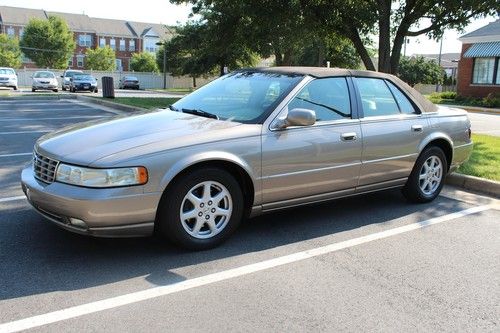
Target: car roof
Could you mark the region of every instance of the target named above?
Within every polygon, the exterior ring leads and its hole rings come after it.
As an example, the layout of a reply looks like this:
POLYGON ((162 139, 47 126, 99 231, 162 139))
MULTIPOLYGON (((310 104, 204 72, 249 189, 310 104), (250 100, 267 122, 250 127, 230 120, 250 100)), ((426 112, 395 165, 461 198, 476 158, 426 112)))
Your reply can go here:
POLYGON ((362 70, 355 70, 339 68, 315 67, 291 66, 282 66, 278 67, 264 67, 243 69, 240 71, 253 71, 267 73, 272 73, 294 75, 310 76, 316 78, 323 78, 339 76, 346 76, 369 77, 389 80, 390 81, 404 91, 417 105, 422 112, 434 112, 437 110, 437 106, 435 105, 413 88, 397 77, 390 74, 372 71, 362 70))

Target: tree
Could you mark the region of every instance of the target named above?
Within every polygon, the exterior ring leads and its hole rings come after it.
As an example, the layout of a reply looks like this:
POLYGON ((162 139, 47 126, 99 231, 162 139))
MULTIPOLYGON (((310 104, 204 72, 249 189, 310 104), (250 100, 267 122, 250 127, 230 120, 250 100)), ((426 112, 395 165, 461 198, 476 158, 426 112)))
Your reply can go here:
POLYGON ((22 54, 20 50, 18 38, 11 38, 5 34, 0 34, 0 67, 8 67, 17 68, 21 67, 22 63, 22 54))
POLYGON ((443 69, 433 60, 427 60, 421 56, 416 57, 405 57, 401 58, 399 69, 399 77, 410 85, 413 86, 418 83, 427 84, 437 84, 442 83, 444 75, 443 69))
POLYGON ((155 56, 149 53, 145 52, 139 53, 133 53, 130 63, 130 67, 133 71, 142 72, 159 72, 159 68, 156 62, 155 56))
POLYGON ((116 69, 116 62, 115 51, 108 46, 101 47, 94 49, 89 49, 86 51, 85 68, 90 69, 102 71, 112 71, 116 69))
POLYGON ((406 37, 414 37, 422 35, 426 35, 432 38, 438 38, 442 36, 444 29, 462 29, 469 23, 471 19, 484 16, 498 12, 498 0, 402 0, 301 0, 303 7, 309 12, 309 16, 317 19, 319 23, 348 38, 352 41, 366 68, 370 70, 376 70, 366 46, 366 37, 370 35, 378 35, 378 71, 396 74, 398 70, 402 47, 406 37))
POLYGON ((24 54, 35 62, 38 67, 59 68, 67 68, 68 60, 72 55, 75 47, 75 43, 73 39, 73 34, 69 29, 67 23, 62 19, 56 16, 49 16, 47 20, 34 18, 30 20, 27 26, 25 27, 23 36, 20 42, 21 48, 24 54))

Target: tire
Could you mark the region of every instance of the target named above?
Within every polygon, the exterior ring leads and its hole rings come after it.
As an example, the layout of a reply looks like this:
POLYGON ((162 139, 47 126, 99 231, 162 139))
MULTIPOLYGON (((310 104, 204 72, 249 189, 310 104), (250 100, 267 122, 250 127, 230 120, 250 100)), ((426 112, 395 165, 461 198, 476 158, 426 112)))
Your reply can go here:
POLYGON ((57 93, 58 91, 58 89, 52 89, 54 90, 52 91, 57 93))
POLYGON ((36 91, 33 87, 31 91, 34 92, 36 91))
POLYGON ((241 222, 244 209, 244 203, 242 189, 233 176, 223 169, 215 168, 202 168, 186 174, 175 180, 164 194, 159 204, 155 228, 158 233, 172 243, 189 250, 204 250, 212 248, 222 243, 235 231, 241 222), (186 211, 185 219, 181 219, 181 211, 186 211), (210 188, 210 194, 205 196, 206 188, 210 188), (194 212, 191 217, 188 212, 194 212))
POLYGON ((96 88, 94 91, 94 93, 98 93, 98 89, 96 88))
POLYGON ((440 147, 432 146, 423 151, 418 158, 410 175, 402 191, 408 201, 418 203, 426 203, 432 201, 438 196, 442 189, 448 168, 448 162, 444 153, 440 147))
POLYGON ((66 91, 67 90, 63 85, 62 87, 62 91, 66 91))
POLYGON ((13 86, 13 90, 16 91, 18 90, 18 87, 17 86, 13 86))

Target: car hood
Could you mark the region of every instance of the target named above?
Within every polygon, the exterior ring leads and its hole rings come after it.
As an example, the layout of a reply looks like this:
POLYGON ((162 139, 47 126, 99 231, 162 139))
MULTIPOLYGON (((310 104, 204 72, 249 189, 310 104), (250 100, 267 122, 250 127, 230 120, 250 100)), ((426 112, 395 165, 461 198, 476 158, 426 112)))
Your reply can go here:
POLYGON ((37 82, 44 81, 50 81, 52 82, 57 80, 54 78, 33 78, 33 81, 37 82))
POLYGON ((90 80, 91 79, 87 80, 75 80, 72 82, 77 83, 86 83, 93 84, 97 82, 94 80, 90 80))
POLYGON ((227 121, 223 121, 170 111, 164 110, 139 115, 87 122, 70 126, 43 136, 35 143, 35 148, 40 154, 63 162, 85 166, 109 166, 142 156, 176 148, 216 141, 260 134, 260 125, 248 125, 227 121))

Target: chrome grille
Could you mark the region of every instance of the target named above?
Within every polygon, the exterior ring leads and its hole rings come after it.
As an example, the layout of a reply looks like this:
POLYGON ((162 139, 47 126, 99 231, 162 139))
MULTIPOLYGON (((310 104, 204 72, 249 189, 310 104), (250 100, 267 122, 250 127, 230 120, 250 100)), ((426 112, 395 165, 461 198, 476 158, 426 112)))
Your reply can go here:
POLYGON ((55 178, 56 168, 57 170, 58 161, 45 157, 41 155, 34 151, 33 160, 33 165, 35 178, 39 179, 41 181, 46 183, 50 183, 54 182, 55 178))

